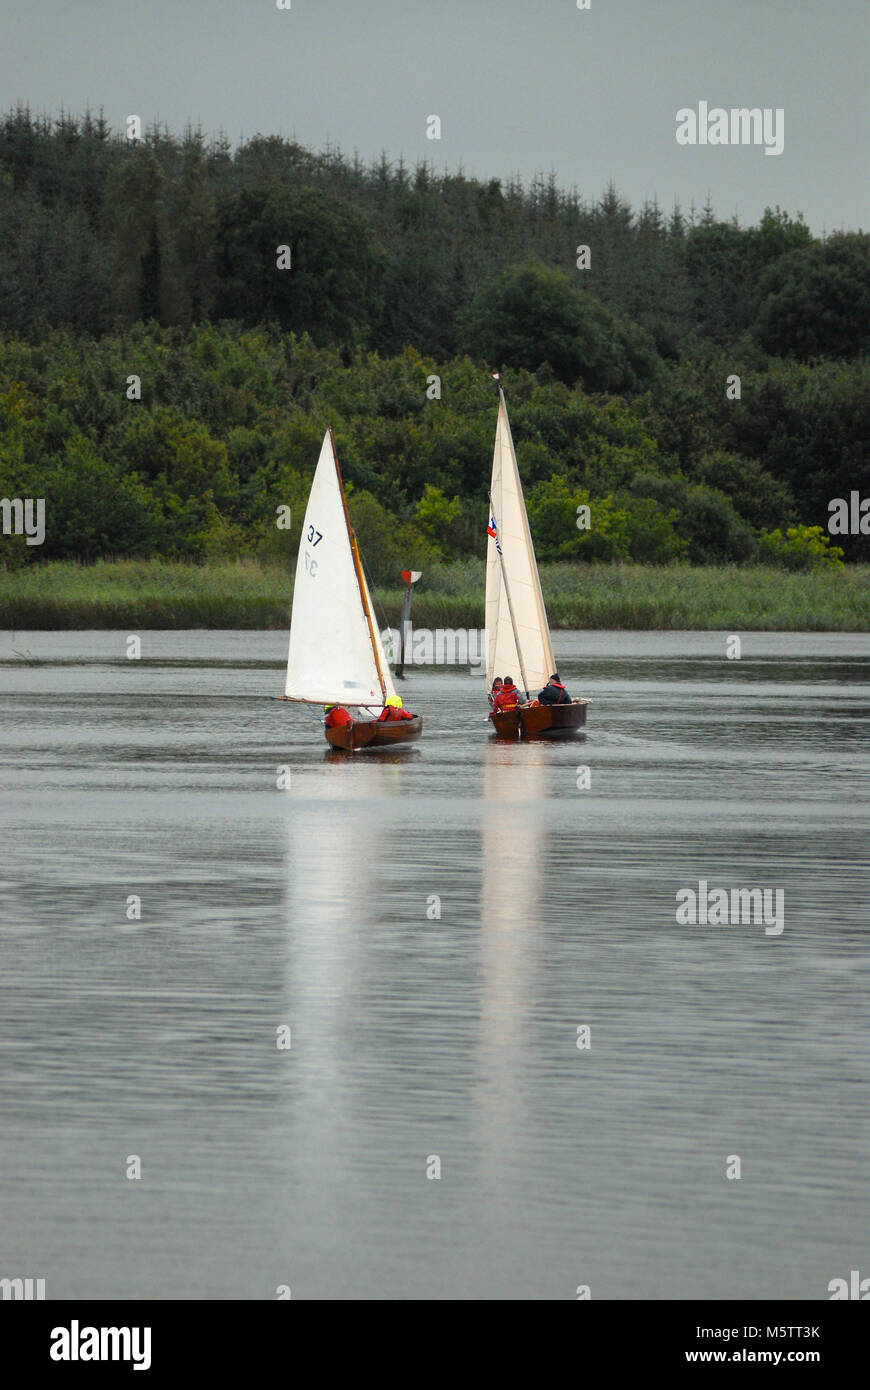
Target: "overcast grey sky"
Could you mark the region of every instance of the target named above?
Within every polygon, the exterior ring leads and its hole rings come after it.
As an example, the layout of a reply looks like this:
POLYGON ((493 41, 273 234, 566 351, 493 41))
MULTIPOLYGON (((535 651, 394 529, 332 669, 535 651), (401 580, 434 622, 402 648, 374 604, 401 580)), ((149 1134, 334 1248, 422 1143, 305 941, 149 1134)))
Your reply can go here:
POLYGON ((291 10, 279 11, 274 0, 0 0, 0 103, 5 109, 21 99, 40 111, 100 109, 117 129, 132 112, 180 131, 189 122, 236 140, 258 132, 288 135, 317 150, 330 141, 367 159, 385 152, 489 177, 554 169, 561 183, 595 199, 610 179, 635 204, 655 194, 666 211, 675 200, 701 205, 709 192, 719 215, 754 223, 768 204, 803 212, 813 230, 868 227, 870 2, 862 0, 592 0, 589 11, 579 11, 575 0, 292 0, 291 10), (784 108, 784 150, 769 157, 761 146, 678 146, 675 112, 703 100, 712 105, 784 108), (443 121, 441 141, 426 139, 426 117, 435 114, 443 121))

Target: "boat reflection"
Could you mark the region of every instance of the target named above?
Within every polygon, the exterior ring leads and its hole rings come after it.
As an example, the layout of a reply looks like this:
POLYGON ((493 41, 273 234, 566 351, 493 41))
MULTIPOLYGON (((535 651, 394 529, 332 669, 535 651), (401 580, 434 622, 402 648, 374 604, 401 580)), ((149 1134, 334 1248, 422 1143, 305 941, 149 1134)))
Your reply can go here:
POLYGON ((364 759, 366 764, 402 763, 421 756, 421 749, 411 745, 401 745, 391 748, 368 748, 359 753, 349 753, 344 750, 329 748, 324 752, 323 761, 327 763, 341 764, 347 766, 349 762, 364 759))
POLYGON ((353 1026, 349 1011, 342 1007, 358 988, 370 940, 369 928, 380 923, 385 904, 384 808, 403 789, 402 756, 396 748, 386 756, 365 754, 357 756, 327 750, 318 764, 293 774, 292 792, 286 803, 284 883, 284 909, 287 950, 288 1008, 305 1047, 315 1075, 322 1066, 324 1092, 345 1029, 353 1026))
POLYGON ((499 1169, 505 1165, 519 1134, 526 1130, 522 1097, 530 1091, 518 1084, 518 1075, 528 1063, 539 992, 539 925, 546 910, 543 889, 546 877, 547 805, 551 752, 547 745, 532 742, 519 745, 490 740, 484 749, 481 898, 480 903, 480 963, 482 980, 477 1055, 480 1090, 475 1115, 481 1182, 496 1183, 499 1169))

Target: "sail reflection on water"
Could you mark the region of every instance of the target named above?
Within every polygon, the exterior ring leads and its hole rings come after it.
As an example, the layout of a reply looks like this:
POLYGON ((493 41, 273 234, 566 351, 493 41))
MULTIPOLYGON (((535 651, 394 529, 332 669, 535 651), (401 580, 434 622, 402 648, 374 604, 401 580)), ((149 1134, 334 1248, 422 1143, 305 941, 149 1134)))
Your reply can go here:
POLYGON ((384 801, 397 786, 400 769, 384 762, 380 755, 367 755, 351 764, 343 753, 326 753, 322 766, 295 774, 286 813, 285 903, 289 989, 288 1005, 295 1025, 292 1037, 304 1038, 314 1077, 323 1065, 326 1085, 342 1032, 341 1002, 353 990, 365 948, 367 919, 378 899, 380 820, 384 801))
POLYGON ((546 791, 550 761, 546 744, 529 743, 521 748, 491 742, 484 755, 480 939, 481 988, 478 1069, 483 1078, 475 1120, 479 1127, 478 1149, 485 1174, 495 1172, 514 1141, 512 1136, 524 1128, 522 1097, 527 1092, 517 1084, 517 1075, 528 1062, 536 1020, 535 1003, 539 993, 537 940, 546 905, 544 898, 546 841, 546 791))
POLYGON ((380 1050, 385 1008, 381 951, 392 927, 389 862, 383 849, 391 834, 384 826, 400 816, 407 758, 398 753, 366 753, 351 762, 344 753, 327 752, 318 765, 294 774, 292 796, 286 803, 284 833, 285 1017, 293 1032, 282 1103, 286 1113, 281 1123, 293 1137, 285 1168, 284 1220, 289 1229, 312 1226, 334 1233, 342 1200, 353 1201, 359 1185, 383 1163, 381 1124, 375 1121, 380 1094, 375 1083, 382 1078, 380 1050))

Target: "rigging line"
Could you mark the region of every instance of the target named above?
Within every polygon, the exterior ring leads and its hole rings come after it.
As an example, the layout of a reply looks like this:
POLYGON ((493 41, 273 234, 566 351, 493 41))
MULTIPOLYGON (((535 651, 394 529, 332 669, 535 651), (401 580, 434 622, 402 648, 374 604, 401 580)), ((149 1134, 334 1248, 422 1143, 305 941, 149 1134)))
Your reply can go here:
POLYGON ((374 591, 374 581, 369 566, 359 547, 357 539, 357 548, 361 564, 369 590, 372 601, 373 614, 376 619, 379 633, 389 629, 389 625, 386 620, 386 613, 382 606, 376 602, 374 591))
MULTIPOLYGON (((496 541, 496 548, 500 563, 502 580, 504 586, 517 656, 526 699, 529 699, 529 689, 522 654, 505 567, 504 558, 497 540, 496 541)), ((495 529, 498 537, 500 533, 499 528, 499 522, 495 512, 491 491, 489 495, 491 514, 495 523, 495 529)))
MULTIPOLYGON (((530 552, 530 558, 534 556, 534 548, 525 500, 520 479, 512 433, 508 416, 503 384, 499 383, 500 410, 503 407, 513 466, 519 488, 519 500, 525 540, 530 552)), ((532 561, 534 577, 534 595, 542 634, 546 635, 546 654, 550 671, 555 670, 555 659, 552 647, 552 641, 543 596, 536 557, 532 561)), ((527 690, 527 697, 531 693, 527 690)))
POLYGON ((355 536, 350 520, 333 433, 330 426, 329 431, 334 463, 354 567, 363 611, 368 627, 373 656, 384 703, 386 703, 387 695, 386 686, 379 656, 372 617, 366 599, 366 587, 355 536))

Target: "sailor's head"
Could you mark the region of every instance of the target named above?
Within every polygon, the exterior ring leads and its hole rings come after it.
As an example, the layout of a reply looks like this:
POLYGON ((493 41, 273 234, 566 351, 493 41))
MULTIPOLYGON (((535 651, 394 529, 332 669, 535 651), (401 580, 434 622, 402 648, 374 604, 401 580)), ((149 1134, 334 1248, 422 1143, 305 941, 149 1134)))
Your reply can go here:
POLYGON ((508 675, 509 676, 505 676, 503 683, 504 687, 513 687, 514 683, 512 677, 508 675))
POLYGON ((327 713, 331 711, 331 710, 335 708, 335 704, 324 704, 324 712, 327 713))
POLYGON ((492 688, 493 690, 502 688, 503 684, 502 678, 498 677, 494 677, 492 688))
POLYGON ((386 706, 401 709, 402 707, 402 699, 397 695, 389 697, 386 701, 386 706))
POLYGON ((555 682, 560 683, 560 677, 557 671, 549 677, 549 682, 555 682))

